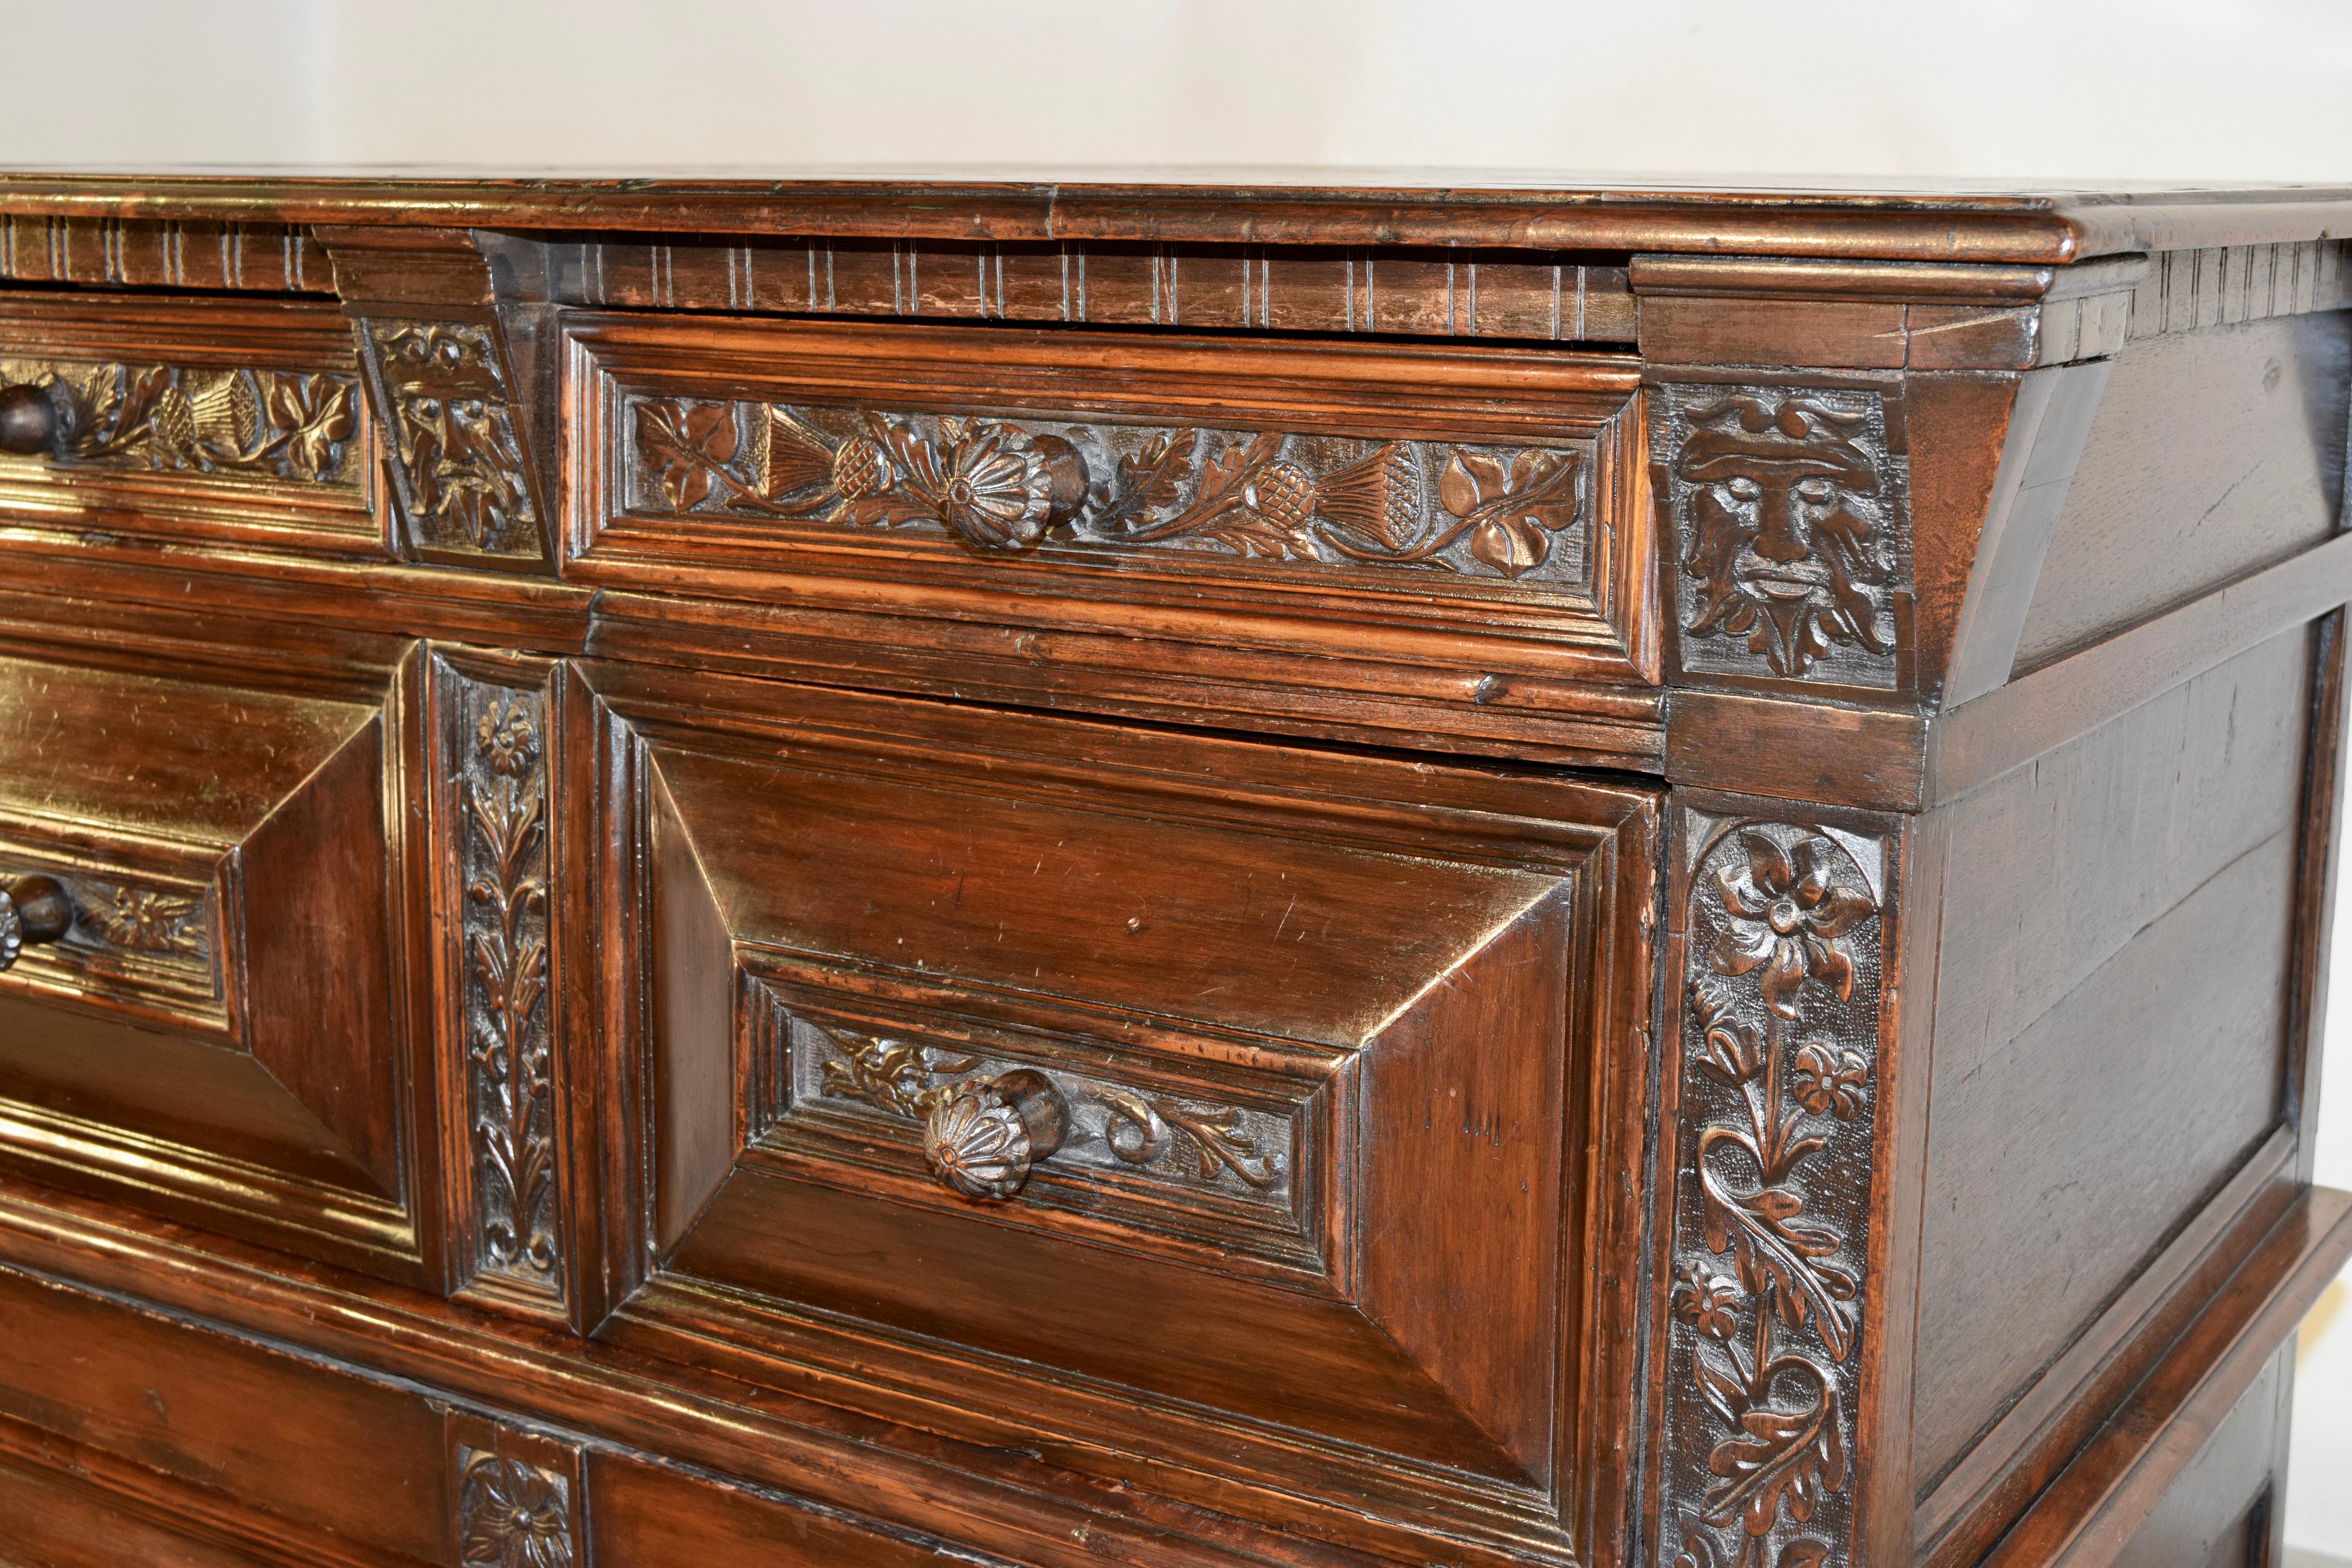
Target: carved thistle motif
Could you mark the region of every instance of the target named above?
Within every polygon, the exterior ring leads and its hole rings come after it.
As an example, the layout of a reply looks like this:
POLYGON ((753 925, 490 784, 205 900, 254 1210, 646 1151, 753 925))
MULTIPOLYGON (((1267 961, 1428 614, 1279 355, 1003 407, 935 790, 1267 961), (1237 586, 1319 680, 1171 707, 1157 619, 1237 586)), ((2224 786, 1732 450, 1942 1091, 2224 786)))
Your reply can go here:
POLYGON ((1583 450, 1355 439, 1273 432, 982 418, 739 403, 634 398, 625 409, 635 458, 632 505, 676 513, 717 512, 858 529, 906 527, 941 532, 982 552, 1020 552, 1048 543, 1120 552, 1206 551, 1261 561, 1413 567, 1485 577, 1574 583, 1583 572, 1583 450))
MULTIPOLYGON (((1269 1120, 1230 1107, 1203 1107, 1057 1072, 1049 1076, 1068 1104, 1073 1130, 1061 1162, 1110 1163, 1196 1184, 1217 1184, 1228 1173, 1250 1190, 1264 1192, 1280 1182, 1281 1163, 1260 1146, 1270 1136, 1269 1120)), ((860 1035, 827 1025, 812 1025, 795 1037, 823 1040, 816 1078, 820 1096, 855 1101, 894 1117, 920 1123, 958 1087, 952 1080, 989 1068, 981 1056, 943 1051, 899 1039, 860 1035)))
POLYGON ((53 460, 124 469, 262 477, 307 483, 356 485, 357 379, 353 375, 271 369, 203 369, 157 364, 77 363, 0 360, 0 386, 44 386, 58 409, 59 435, 53 460))
POLYGON ((1677 1568, 1803 1568, 1849 1561, 1851 1467, 1872 1140, 1883 921, 1875 843, 1785 824, 1716 823, 1693 870, 1684 1048, 1683 1167, 1677 1175, 1664 1536, 1679 1543, 1677 1568))
POLYGON ((548 969, 546 789, 539 696, 492 686, 467 683, 472 744, 460 784, 469 1119, 476 1167, 479 1268, 550 1294, 559 1294, 548 969))
POLYGON ((1895 595, 1908 586, 1906 483, 1899 456, 1890 452, 1885 402, 1875 391, 1669 384, 1656 391, 1657 490, 1670 502, 1677 532, 1682 663, 1687 670, 1827 679, 1877 688, 1895 685, 1895 595))
POLYGON ((386 416, 409 526, 418 545, 536 559, 542 553, 540 529, 497 345, 489 326, 458 322, 370 320, 363 326, 383 387, 386 416))
POLYGON ((562 1474, 481 1449, 459 1447, 461 1561, 465 1568, 571 1568, 575 1558, 570 1523, 570 1481, 562 1474))

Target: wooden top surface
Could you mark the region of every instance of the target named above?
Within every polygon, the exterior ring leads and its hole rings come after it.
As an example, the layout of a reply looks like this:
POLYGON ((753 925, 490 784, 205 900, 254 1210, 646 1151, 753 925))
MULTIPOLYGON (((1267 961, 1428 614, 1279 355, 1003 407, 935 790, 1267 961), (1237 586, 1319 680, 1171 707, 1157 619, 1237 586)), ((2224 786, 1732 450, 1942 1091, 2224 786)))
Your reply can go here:
POLYGON ((2352 234, 2352 186, 2049 187, 1792 179, 1784 185, 1685 179, 1585 178, 1522 173, 1250 169, 1042 172, 990 170, 807 170, 781 178, 725 170, 607 178, 381 169, 23 172, 0 175, 0 213, 40 216, 311 224, 394 224, 559 231, 870 236, 935 240, 1430 245, 2050 264, 2138 250, 2304 240, 2352 234))

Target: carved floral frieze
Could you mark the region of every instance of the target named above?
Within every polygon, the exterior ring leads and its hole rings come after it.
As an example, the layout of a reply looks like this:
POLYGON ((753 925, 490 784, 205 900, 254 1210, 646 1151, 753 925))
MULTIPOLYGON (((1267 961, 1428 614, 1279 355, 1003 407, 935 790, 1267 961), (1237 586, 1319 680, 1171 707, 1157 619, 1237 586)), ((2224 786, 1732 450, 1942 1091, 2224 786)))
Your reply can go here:
POLYGON ((154 363, 79 363, 12 359, 0 362, 0 386, 32 384, 46 387, 58 412, 58 435, 51 461, 118 469, 254 477, 309 484, 357 486, 358 382, 353 374, 266 368, 202 368, 154 363))
POLYGON ((1582 582, 1589 443, 1541 447, 1354 438, 1247 429, 1160 426, 639 397, 625 405, 635 508, 679 514, 728 514, 857 530, 902 528, 944 535, 982 552, 1017 552, 1052 545, 1119 553, 1203 552, 1260 562, 1411 569, 1535 584, 1582 582))
MULTIPOLYGON (((1262 1194, 1283 1186, 1289 1125, 1282 1119, 1235 1107, 1213 1105, 1054 1070, 1049 1076, 1071 1105, 1074 1134, 1055 1161, 1132 1171, 1181 1184, 1235 1187, 1262 1194)), ((912 1123, 920 1123, 961 1079, 1002 1070, 1013 1064, 898 1038, 862 1034, 835 1026, 796 1018, 793 1035, 796 1079, 820 1098, 850 1101, 912 1123)))
POLYGON ((1685 671, 1890 688, 1897 684, 1897 604, 1909 589, 1907 468, 1891 437, 1885 397, 1872 390, 1673 384, 1654 390, 1654 486, 1675 520, 1680 659, 1685 671))
POLYGON ((1715 823, 1693 814, 1705 839, 1691 879, 1683 1052, 1682 1121, 1672 1269, 1664 1534, 1678 1568, 1804 1568, 1851 1562, 1853 1458, 1865 1275, 1883 925, 1876 843, 1808 826, 1764 822, 1715 823))

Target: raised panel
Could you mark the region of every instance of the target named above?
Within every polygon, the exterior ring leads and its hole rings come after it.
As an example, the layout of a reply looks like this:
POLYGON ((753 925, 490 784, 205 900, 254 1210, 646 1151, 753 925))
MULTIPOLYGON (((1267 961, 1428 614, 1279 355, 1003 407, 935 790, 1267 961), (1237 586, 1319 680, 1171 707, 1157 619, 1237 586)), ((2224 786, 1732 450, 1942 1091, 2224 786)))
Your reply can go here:
POLYGON ((47 1181, 98 1190, 210 1226, 401 1278, 422 1279, 415 1132, 399 1002, 402 919, 397 840, 388 807, 407 771, 398 737, 404 676, 395 643, 329 676, 277 669, 191 671, 137 653, 135 637, 111 650, 104 666, 56 652, 0 658, 0 874, 55 876, 72 895, 74 925, 58 943, 30 947, 0 979, 0 1159, 47 1181))
MULTIPOLYGON (((1248 669, 1273 685, 1313 682, 1311 660, 1348 658, 1391 666, 1635 684, 1655 677, 1629 361, 1603 354, 1303 345, 952 328, 589 317, 570 325, 566 397, 574 488, 568 502, 566 576, 602 584, 769 598, 785 592, 801 606, 1165 638, 1226 656, 1190 658, 1199 673, 1248 669)), ((1108 648, 1089 661, 1106 677, 1124 668, 1108 648)))
MULTIPOLYGON (((887 1410, 918 1394, 949 1427, 979 1436, 1014 1423, 1100 1452, 1081 1467, 1146 1462, 1250 1512, 1282 1506, 1247 1494, 1276 1456, 1324 1506, 1367 1506, 1424 1530, 1553 1556, 1571 1549, 1580 1475, 1598 1448, 1621 1443, 1614 1388, 1579 1384, 1582 1368, 1630 1370, 1630 1345, 1586 1342, 1607 1315, 1585 1263, 1612 1243, 1589 1223, 1588 1158, 1633 1159, 1612 1141, 1629 1106, 1593 1096, 1596 1055, 1624 1048, 1648 983, 1611 963, 1646 876, 1652 797, 1618 785, 1486 774, 609 666, 590 667, 635 803, 603 833, 614 896, 647 912, 642 950, 625 962, 648 1027, 622 1070, 646 1089, 633 1134, 651 1180, 639 1220, 650 1269, 605 1331, 669 1352, 716 1336, 752 1357, 752 1375, 789 1384, 856 1368, 833 1394, 887 1410), (1001 1202, 951 1191, 930 1148, 957 1094, 1013 1073, 1044 1080, 1066 1109, 1066 1132, 1001 1202)), ((1609 1080, 1638 1097, 1637 1065, 1609 1080)))

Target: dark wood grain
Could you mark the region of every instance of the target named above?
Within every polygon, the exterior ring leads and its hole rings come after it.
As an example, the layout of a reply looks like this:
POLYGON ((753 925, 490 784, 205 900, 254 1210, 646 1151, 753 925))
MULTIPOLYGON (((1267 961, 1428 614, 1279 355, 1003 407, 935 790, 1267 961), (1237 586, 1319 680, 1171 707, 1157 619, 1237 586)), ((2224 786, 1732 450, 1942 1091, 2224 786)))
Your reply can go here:
MULTIPOLYGON (((2135 1532, 2224 1425, 2240 1399, 2280 1357, 2279 1340, 2352 1254, 2352 1198, 2322 1190, 2309 1194, 2289 1212, 2133 1394, 2117 1418, 2100 1432, 1984 1563, 1992 1568, 2029 1563, 2094 1568, 2115 1562, 2135 1532)), ((2267 1457, 2277 1453, 2274 1407, 2252 1419, 2251 1445, 2267 1457)))
POLYGON ((1937 1006, 1937 1116, 1929 1147, 1919 1430, 1922 1472, 1936 1476, 2122 1284, 2205 1191, 2233 1168, 2283 1111, 2291 915, 2276 887, 2294 860, 2311 659, 2309 638, 2298 631, 2281 637, 1953 806, 1937 1006), (2172 1152, 2164 1175, 2120 1192, 2084 1178, 2151 1127, 2166 1127, 2172 1152), (2211 968, 2192 994, 2175 994, 2156 983, 2211 921, 2233 932, 2230 962, 2211 968), (2225 734, 2231 710, 2268 714, 2266 725, 2225 734), (2150 1046, 2170 1037, 2181 1046, 2150 1071, 2150 1046), (2104 1112, 2086 1125, 2074 1117, 2084 1103, 2104 1112))
POLYGON ((1125 184, 1102 180, 1098 171, 1062 171, 1026 180, 990 180, 945 167, 889 179, 830 177, 821 170, 787 179, 494 179, 474 173, 434 178, 219 174, 13 174, 0 184, 0 211, 42 218, 122 218, 304 225, 356 223, 734 234, 803 234, 1012 240, 1234 238, 1239 216, 1248 237, 1265 243, 1493 245, 1712 254, 2050 263, 2127 252, 2310 240, 2336 232, 2352 201, 2340 187, 2281 187, 2209 191, 1958 191, 1926 183, 1853 182, 1814 190, 1707 191, 1703 182, 1625 182, 1612 188, 1563 182, 1399 172, 1335 187, 1328 171, 1212 173, 1189 184, 1158 174, 1125 184))
POLYGON ((37 1561, 593 1568, 643 1559, 1087 1563, 1763 1568, 2246 1561, 2276 1546, 2286 1326, 2348 1243, 2343 1199, 2308 1187, 2341 784, 2347 191, 1747 190, 1256 174, 673 181, 0 174, 0 865, 22 951, 0 985, 0 1500, 40 1513, 37 1561))
POLYGON ((2014 673, 2025 673, 2191 597, 2207 585, 2248 573, 2325 541, 2339 526, 2352 327, 2341 313, 2272 320, 2137 342, 2118 357, 2052 535, 2020 637, 2014 673))

